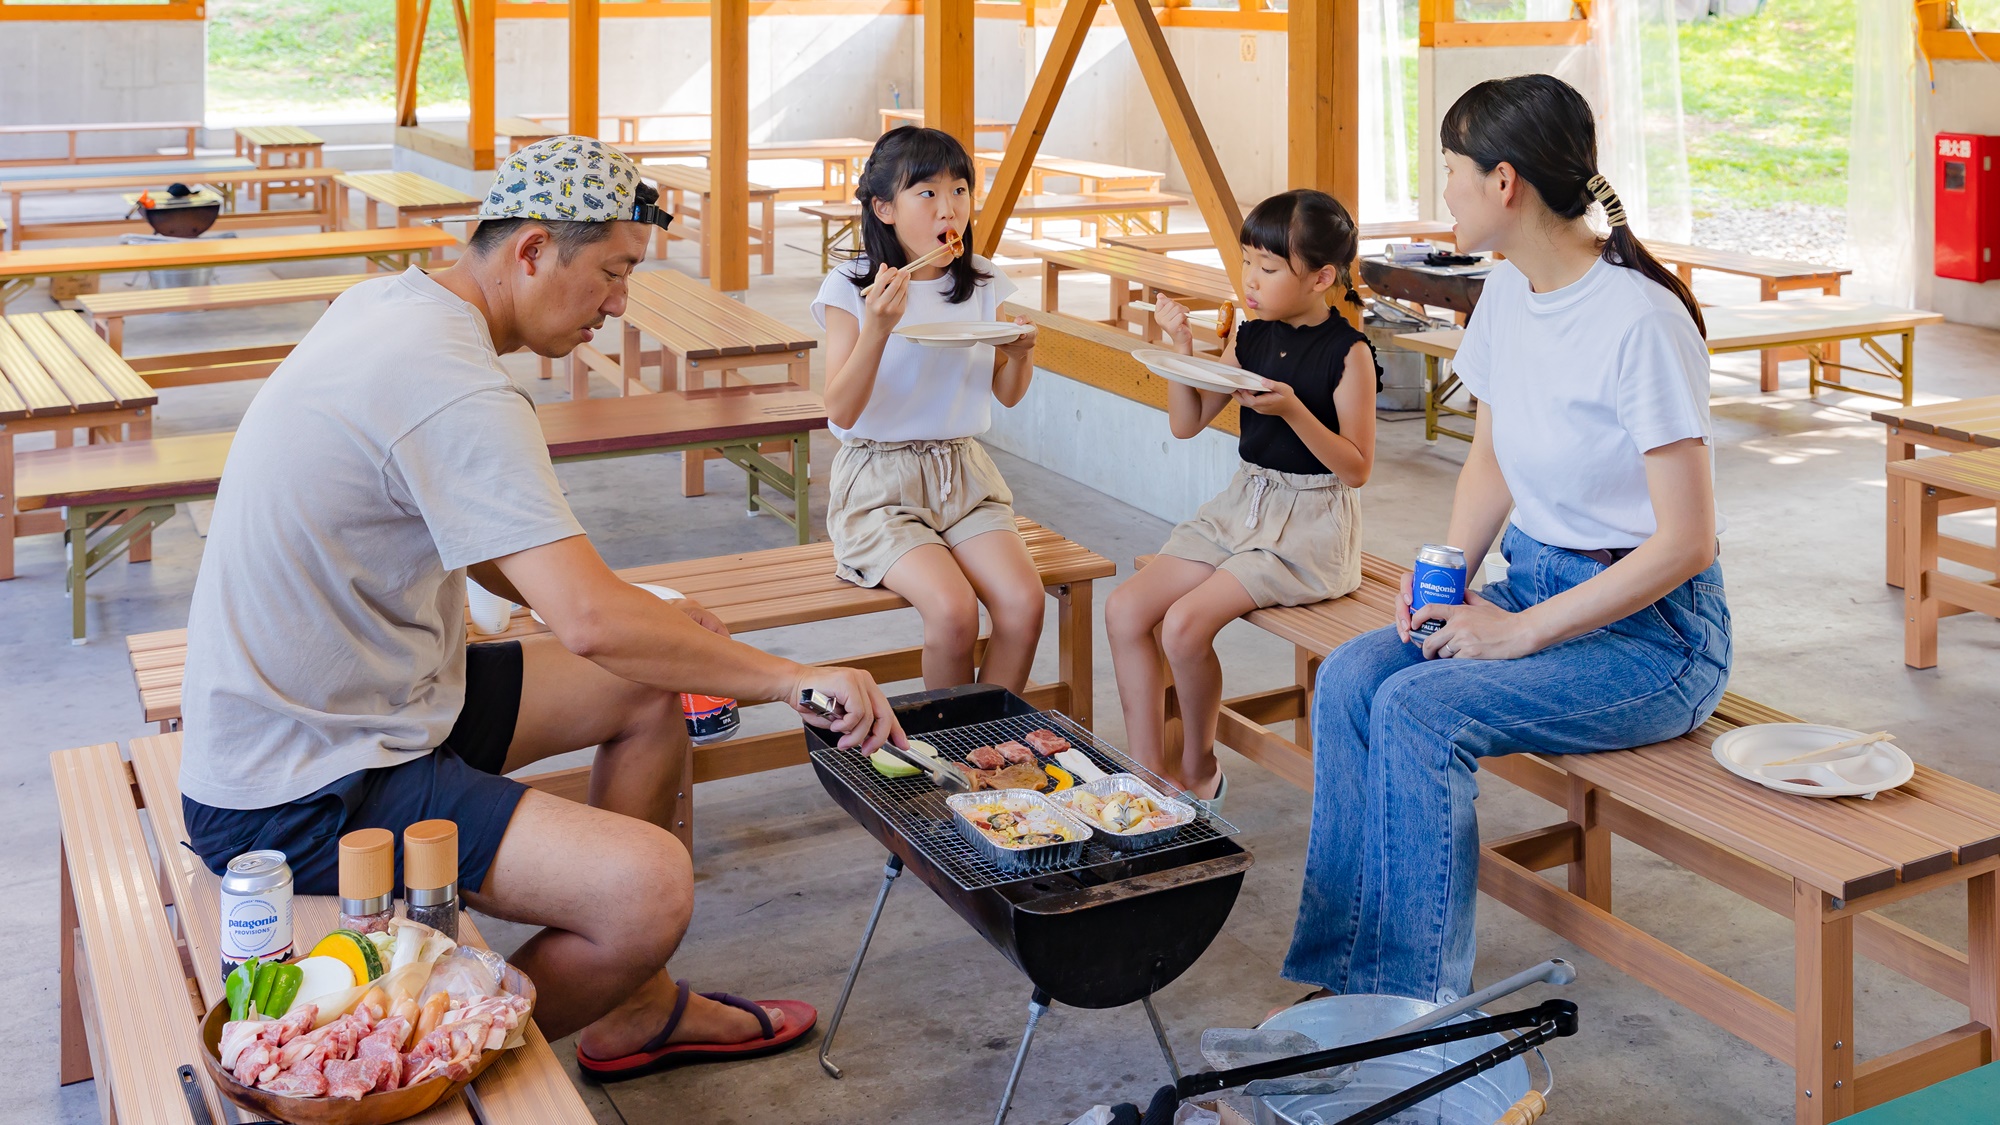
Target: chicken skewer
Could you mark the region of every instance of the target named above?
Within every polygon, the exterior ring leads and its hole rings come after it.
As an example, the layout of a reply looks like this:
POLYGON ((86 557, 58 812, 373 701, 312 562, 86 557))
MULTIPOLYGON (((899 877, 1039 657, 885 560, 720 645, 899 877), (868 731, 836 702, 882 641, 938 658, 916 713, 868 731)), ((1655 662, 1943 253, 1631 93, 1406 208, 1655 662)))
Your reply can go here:
MULTIPOLYGON (((948 230, 943 241, 937 249, 925 254, 902 268, 904 272, 912 271, 930 263, 942 256, 949 255, 948 260, 954 260, 963 254, 963 241, 961 235, 956 230, 948 230)), ((879 278, 862 293, 863 298, 870 296, 881 283, 879 278)))

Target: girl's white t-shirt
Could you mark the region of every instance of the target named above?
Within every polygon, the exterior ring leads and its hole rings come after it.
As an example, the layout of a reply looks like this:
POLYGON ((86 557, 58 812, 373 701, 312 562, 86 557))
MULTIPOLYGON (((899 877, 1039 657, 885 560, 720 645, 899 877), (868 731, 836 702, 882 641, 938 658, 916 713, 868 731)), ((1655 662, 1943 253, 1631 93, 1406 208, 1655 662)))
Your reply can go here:
MULTIPOLYGON (((993 361, 990 347, 954 348, 927 347, 893 334, 885 345, 870 399, 852 428, 829 427, 836 438, 886 442, 952 439, 979 435, 991 427, 993 361)), ((998 307, 1016 291, 1016 285, 990 261, 976 255, 970 260, 975 269, 988 275, 965 301, 954 305, 947 300, 953 284, 949 273, 931 281, 911 281, 901 326, 946 322, 988 322, 1001 319, 998 307)), ((843 310, 860 320, 865 309, 861 291, 851 280, 866 273, 866 261, 849 262, 827 274, 811 308, 816 321, 824 330, 828 306, 843 310)))
POLYGON ((1710 440, 1710 364, 1706 344, 1686 309, 1672 292, 1636 271, 1600 259, 1578 281, 1549 293, 1536 293, 1512 263, 1500 261, 1488 277, 1455 359, 1454 370, 1492 418, 1493 449, 1515 504, 1511 522, 1530 537, 1552 546, 1576 550, 1637 547, 1658 529, 1642 462, 1644 453, 1687 437, 1710 440))

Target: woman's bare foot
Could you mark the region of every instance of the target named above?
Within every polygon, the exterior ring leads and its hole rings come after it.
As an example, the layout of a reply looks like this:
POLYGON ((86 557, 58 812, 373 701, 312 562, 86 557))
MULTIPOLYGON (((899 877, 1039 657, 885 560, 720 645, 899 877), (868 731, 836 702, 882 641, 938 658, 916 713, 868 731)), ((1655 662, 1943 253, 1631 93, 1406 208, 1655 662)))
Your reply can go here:
MULTIPOLYGON (((663 972, 647 982, 629 1001, 578 1033, 578 1047, 592 1059, 613 1059, 636 1053, 658 1034, 670 1018, 677 995, 677 985, 663 972)), ((733 1044, 760 1038, 764 1032, 755 1017, 747 1011, 692 993, 681 1020, 667 1042, 733 1044)), ((764 1007, 776 1034, 785 1030, 785 1014, 780 1008, 764 1007)))

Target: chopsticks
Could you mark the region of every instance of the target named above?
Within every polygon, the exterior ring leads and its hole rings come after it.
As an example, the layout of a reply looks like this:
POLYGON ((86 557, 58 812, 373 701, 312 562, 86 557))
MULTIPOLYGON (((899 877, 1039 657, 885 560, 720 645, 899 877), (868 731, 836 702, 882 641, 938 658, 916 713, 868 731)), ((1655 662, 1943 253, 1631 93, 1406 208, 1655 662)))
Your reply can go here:
MULTIPOLYGON (((1192 311, 1188 314, 1189 321, 1202 322, 1213 320, 1214 330, 1219 339, 1227 340, 1236 319, 1236 309, 1233 302, 1224 302, 1211 313, 1192 311)), ((1126 308, 1148 313, 1158 312, 1156 303, 1139 300, 1127 300, 1126 308)))
POLYGON ((1886 731, 1879 731, 1874 733, 1862 735, 1805 753, 1776 761, 1761 764, 1756 768, 1763 769, 1801 763, 1807 759, 1816 758, 1841 750, 1847 750, 1884 741, 1892 741, 1896 736, 1886 731))
MULTIPOLYGON (((948 231, 946 240, 936 249, 901 268, 906 273, 926 265, 947 254, 954 261, 963 251, 962 237, 955 231, 948 231)), ((864 298, 871 296, 876 288, 881 282, 878 274, 878 280, 870 285, 861 293, 864 298)))

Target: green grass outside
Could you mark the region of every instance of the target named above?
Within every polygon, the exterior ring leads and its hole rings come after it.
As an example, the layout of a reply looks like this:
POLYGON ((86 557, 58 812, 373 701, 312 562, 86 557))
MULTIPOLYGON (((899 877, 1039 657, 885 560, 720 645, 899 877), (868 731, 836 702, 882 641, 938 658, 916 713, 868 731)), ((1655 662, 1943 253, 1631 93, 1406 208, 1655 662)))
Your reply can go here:
MULTIPOLYGON (((213 114, 263 113, 295 108, 319 112, 342 109, 382 109, 394 106, 395 0, 209 0, 208 110, 213 114)), ((456 26, 449 0, 434 0, 419 72, 419 104, 428 107, 464 107, 467 92, 456 26)))

